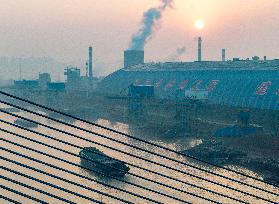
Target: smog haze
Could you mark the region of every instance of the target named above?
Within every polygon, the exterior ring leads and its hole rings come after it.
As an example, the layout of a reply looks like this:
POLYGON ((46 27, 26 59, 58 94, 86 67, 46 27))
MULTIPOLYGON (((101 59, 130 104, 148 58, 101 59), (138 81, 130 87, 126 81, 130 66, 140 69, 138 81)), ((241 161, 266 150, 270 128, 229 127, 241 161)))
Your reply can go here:
MULTIPOLYGON (((0 12, 0 37, 1 41, 0 52, 0 57, 17 58, 49 58, 61 67, 60 73, 64 64, 79 66, 83 71, 87 57, 88 46, 93 45, 94 55, 94 69, 95 75, 105 75, 123 67, 123 51, 131 45, 132 38, 142 27, 144 16, 151 8, 160 8, 164 1, 154 0, 118 0, 114 1, 108 0, 61 0, 57 1, 51 0, 0 0, 1 5, 0 12)), ((246 59, 255 55, 262 57, 266 55, 269 59, 278 58, 279 54, 279 43, 278 39, 279 33, 279 0, 249 0, 245 1, 239 0, 175 0, 172 5, 164 8, 151 31, 151 36, 145 45, 146 61, 163 61, 176 52, 177 48, 186 46, 187 52, 178 59, 186 62, 196 60, 196 38, 201 35, 204 42, 204 60, 220 60, 221 49, 226 48, 228 58, 238 57, 246 59), (205 25, 204 29, 199 30, 194 27, 197 19, 202 19, 205 25)), ((18 71, 5 70, 1 65, 1 69, 5 74, 5 78, 18 78, 18 71)), ((32 68, 32 72, 26 69, 26 78, 38 74, 33 72, 45 71, 42 68, 32 68)), ((56 79, 64 74, 58 73, 56 79)), ((56 70, 51 70, 55 74, 56 70)))

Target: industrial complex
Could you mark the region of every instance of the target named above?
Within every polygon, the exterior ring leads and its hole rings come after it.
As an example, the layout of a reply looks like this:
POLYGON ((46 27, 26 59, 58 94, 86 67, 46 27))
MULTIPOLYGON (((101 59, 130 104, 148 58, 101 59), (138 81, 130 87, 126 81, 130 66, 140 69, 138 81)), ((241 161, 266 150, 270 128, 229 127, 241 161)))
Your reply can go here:
POLYGON ((57 91, 71 93, 83 93, 87 95, 96 92, 111 96, 128 97, 131 93, 130 87, 141 86, 141 90, 152 88, 154 93, 154 98, 176 101, 180 101, 187 98, 197 98, 201 99, 201 95, 210 104, 225 105, 244 108, 279 110, 279 59, 267 60, 267 56, 261 57, 255 56, 250 59, 243 60, 238 58, 234 58, 230 60, 226 59, 226 50, 222 48, 220 61, 202 61, 202 38, 198 37, 197 61, 191 62, 181 62, 145 63, 144 50, 128 50, 124 51, 124 67, 101 80, 93 77, 93 48, 89 47, 88 61, 86 63, 86 75, 81 77, 81 70, 76 67, 68 67, 63 71, 66 78, 66 82, 51 82, 51 76, 47 73, 40 73, 37 80, 22 80, 14 82, 14 89, 29 89, 45 91, 57 91))
POLYGON ((279 14, 279 1, 268 3, 259 0, 251 1, 214 1, 169 0, 139 1, 59 1, 24 1, 2 4, 5 11, 1 13, 0 82, 0 152, 0 203, 113 203, 165 203, 169 204, 190 203, 279 203, 279 14))
POLYGON ((251 59, 240 60, 238 57, 231 60, 225 60, 225 49, 222 49, 222 61, 202 61, 201 38, 198 38, 198 60, 194 62, 176 62, 154 63, 144 63, 144 55, 143 51, 125 51, 124 60, 125 67, 115 72, 103 79, 99 85, 99 89, 108 94, 123 94, 131 84, 138 85, 150 85, 154 86, 155 97, 166 99, 179 100, 185 98, 185 91, 192 91, 192 95, 196 95, 203 91, 208 91, 208 102, 211 103, 225 105, 232 105, 238 107, 243 107, 261 109, 279 110, 279 59, 272 60, 268 60, 264 56, 262 60, 256 56, 251 59))
MULTIPOLYGON (((277 183, 279 182, 278 169, 278 159, 279 111, 279 59, 268 60, 265 56, 261 57, 255 56, 250 59, 242 59, 238 58, 226 59, 226 49, 220 49, 220 61, 203 61, 202 38, 198 37, 197 60, 193 62, 169 62, 145 63, 145 54, 143 50, 124 50, 124 67, 101 79, 93 77, 93 49, 89 46, 85 77, 81 75, 81 69, 77 67, 67 67, 64 71, 66 82, 53 82, 49 73, 40 73, 37 80, 23 80, 15 81, 13 86, 5 88, 5 91, 17 96, 54 108, 61 111, 93 121, 105 120, 129 125, 129 133, 150 140, 168 140, 177 143, 182 143, 191 139, 203 141, 194 150, 184 151, 188 154, 212 161, 221 165, 232 164, 243 166, 260 173, 268 180, 277 183), (249 156, 261 153, 257 158, 249 156), (267 171, 264 166, 273 167, 267 171), (271 160, 265 160, 266 156, 271 160)), ((59 118, 58 114, 46 113, 59 118)))
POLYGON ((52 82, 51 77, 49 73, 39 73, 39 75, 38 79, 34 80, 18 80, 14 81, 14 88, 20 90, 28 89, 40 91, 50 91, 75 92, 92 92, 96 87, 96 83, 97 79, 93 77, 93 48, 89 46, 89 55, 88 60, 86 63, 86 74, 85 76, 81 76, 81 70, 77 67, 73 67, 69 66, 64 70, 64 74, 66 78, 66 82, 52 82))

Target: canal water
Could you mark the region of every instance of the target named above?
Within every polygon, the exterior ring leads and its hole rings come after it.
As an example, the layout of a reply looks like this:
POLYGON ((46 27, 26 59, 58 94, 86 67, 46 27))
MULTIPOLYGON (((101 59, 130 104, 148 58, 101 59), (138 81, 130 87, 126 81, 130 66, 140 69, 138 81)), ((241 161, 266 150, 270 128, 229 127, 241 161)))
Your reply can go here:
MULTIPOLYGON (((245 186, 236 183, 198 170, 145 152, 120 144, 93 134, 88 133, 30 114, 22 112, 15 113, 72 133, 87 139, 107 145, 167 166, 211 180, 264 198, 279 202, 279 198, 271 194, 245 186)), ((87 147, 92 146, 98 148, 106 154, 110 156, 160 173, 204 188, 210 189, 235 198, 252 203, 266 203, 266 202, 214 184, 147 162, 91 143, 83 140, 79 139, 39 126, 40 127, 32 129, 82 147, 87 147)), ((0 146, 46 162, 51 164, 74 172, 122 189, 128 191, 165 203, 183 203, 176 200, 118 181, 101 178, 87 172, 78 167, 33 152, 0 140, 0 146)), ((2 150, 1 155, 5 157, 28 165, 63 178, 109 194, 136 203, 151 203, 151 202, 123 192, 114 189, 74 175, 66 173, 33 161, 28 160, 2 150)), ((107 203, 121 203, 121 202, 108 197, 42 174, 19 166, 0 159, 0 165, 23 173, 54 184, 67 189, 107 203)), ((182 190, 200 196, 224 203, 237 203, 231 200, 185 184, 130 166, 130 172, 144 177, 182 190)), ((74 124, 78 126, 110 137, 111 138, 155 152, 194 165, 198 164, 181 156, 175 154, 105 130, 75 120, 74 124)), ((209 202, 193 196, 126 174, 124 180, 161 192, 192 203, 207 203, 209 202)), ((1 175, 5 176, 70 200, 77 203, 91 203, 90 201, 48 186, 1 169, 1 175)), ((11 134, 1 132, 1 138, 42 151, 77 164, 81 163, 79 158, 17 137, 11 134)), ((63 144, 6 124, 0 123, 1 128, 5 129, 56 147, 78 154, 80 149, 63 144)), ((279 189, 268 185, 221 169, 203 166, 200 166, 216 173, 224 175, 259 187, 279 194, 279 189)), ((0 179, 1 184, 43 200, 50 203, 63 203, 55 199, 44 195, 34 191, 2 179, 0 179)), ((175 150, 184 150, 200 143, 200 141, 189 139, 179 143, 153 139, 150 141, 175 150)), ((112 123, 106 120, 99 119, 95 122, 108 127, 113 128, 125 133, 130 133, 130 129, 129 125, 120 123, 112 123)), ((23 203, 33 203, 35 202, 2 189, 0 189, 1 194, 19 201, 23 203)), ((0 112, 0 118, 9 122, 13 122, 17 119, 0 112)), ((240 171, 250 175, 257 176, 256 174, 246 169, 239 167, 233 167, 240 171)))

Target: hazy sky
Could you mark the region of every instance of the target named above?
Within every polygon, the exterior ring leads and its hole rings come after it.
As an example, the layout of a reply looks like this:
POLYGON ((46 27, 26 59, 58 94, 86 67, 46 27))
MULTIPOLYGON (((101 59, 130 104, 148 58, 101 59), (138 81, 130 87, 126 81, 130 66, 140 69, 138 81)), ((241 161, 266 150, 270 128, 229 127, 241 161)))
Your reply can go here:
MULTIPOLYGON (((159 6, 159 0, 0 0, 0 56, 16 57, 45 56, 52 57, 59 61, 75 65, 82 64, 87 58, 88 45, 92 45, 94 49, 95 71, 102 74, 108 73, 122 66, 123 51, 128 47, 132 34, 136 32, 139 27, 144 11, 151 7, 159 6)), ((147 61, 158 61, 168 59, 179 47, 186 46, 186 52, 180 59, 190 61, 196 60, 196 40, 199 35, 203 36, 204 48, 204 60, 219 60, 221 56, 221 49, 226 47, 228 58, 237 57, 245 58, 257 55, 262 56, 266 55, 270 58, 279 58, 279 0, 175 0, 174 8, 168 8, 163 15, 160 25, 152 39, 145 47, 147 61), (201 31, 195 29, 194 24, 197 19, 203 19, 206 27, 201 31)))

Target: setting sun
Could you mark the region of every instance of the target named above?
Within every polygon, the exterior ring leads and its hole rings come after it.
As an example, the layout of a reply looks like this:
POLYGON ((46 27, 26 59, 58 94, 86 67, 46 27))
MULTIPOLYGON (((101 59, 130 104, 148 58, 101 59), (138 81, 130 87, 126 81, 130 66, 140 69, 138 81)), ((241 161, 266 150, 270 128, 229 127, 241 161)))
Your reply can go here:
POLYGON ((205 25, 203 20, 196 20, 195 23, 195 27, 200 30, 204 28, 205 25))

